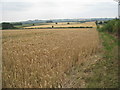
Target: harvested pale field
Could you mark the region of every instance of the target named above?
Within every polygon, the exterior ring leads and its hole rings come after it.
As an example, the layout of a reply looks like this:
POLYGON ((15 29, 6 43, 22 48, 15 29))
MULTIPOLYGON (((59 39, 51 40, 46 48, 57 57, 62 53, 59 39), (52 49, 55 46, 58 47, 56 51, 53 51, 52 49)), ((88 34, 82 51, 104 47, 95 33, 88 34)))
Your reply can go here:
MULTIPOLYGON (((9 30, 3 31, 3 42, 2 40, 3 47, 3 51, 2 49, 3 55, 3 63, 2 68, 3 66, 3 72, 2 74, 3 80, 2 82, 3 88, 16 88, 14 87, 21 88, 37 88, 56 87, 85 87, 84 82, 85 81, 81 80, 72 86, 73 85, 72 80, 74 80, 72 76, 74 74, 70 74, 69 71, 71 72, 75 70, 71 70, 72 68, 77 66, 80 65, 85 66, 83 65, 88 65, 95 60, 92 58, 97 55, 99 53, 100 47, 98 32, 97 32, 94 27, 93 29, 57 29, 59 30, 54 29, 48 30, 50 29, 43 29, 23 30, 9 30), (88 63, 86 64, 83 63, 88 63)), ((77 77, 81 77, 82 74, 80 70, 78 73, 77 71, 77 77)), ((82 71, 85 68, 81 68, 82 71)))
POLYGON ((23 27, 26 28, 51 28, 52 26, 57 27, 96 27, 95 23, 93 22, 80 23, 78 22, 70 22, 70 24, 67 24, 67 22, 65 23, 60 23, 56 24, 54 23, 50 23, 46 25, 33 26, 27 27, 23 27))

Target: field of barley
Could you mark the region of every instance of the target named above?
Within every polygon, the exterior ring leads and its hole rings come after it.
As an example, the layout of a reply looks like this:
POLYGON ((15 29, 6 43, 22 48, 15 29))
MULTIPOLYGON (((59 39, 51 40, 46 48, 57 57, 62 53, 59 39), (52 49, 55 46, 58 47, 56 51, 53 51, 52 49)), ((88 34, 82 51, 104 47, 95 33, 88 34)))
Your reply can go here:
POLYGON ((64 22, 60 23, 56 23, 58 24, 54 23, 45 23, 45 25, 41 25, 35 26, 23 27, 27 29, 32 28, 51 28, 52 26, 55 27, 60 27, 58 28, 65 27, 96 27, 96 24, 93 22, 79 23, 81 22, 70 22, 68 25, 67 22, 62 23, 64 22))
POLYGON ((99 37, 98 33, 95 28, 87 29, 74 29, 70 28, 72 29, 41 29, 11 30, 6 30, 2 31, 3 35, 2 40, 2 61, 3 65, 1 66, 3 67, 2 74, 2 79, 3 77, 2 84, 3 88, 47 88, 51 87, 49 88, 55 87, 53 88, 68 87, 85 87, 85 84, 83 78, 82 80, 82 76, 87 75, 80 72, 83 70, 85 70, 86 66, 87 68, 91 62, 94 63, 96 57, 100 50, 100 44, 99 37), (81 65, 85 67, 79 69, 79 71, 75 72, 74 68, 81 65), (77 81, 73 79, 77 78, 77 81))

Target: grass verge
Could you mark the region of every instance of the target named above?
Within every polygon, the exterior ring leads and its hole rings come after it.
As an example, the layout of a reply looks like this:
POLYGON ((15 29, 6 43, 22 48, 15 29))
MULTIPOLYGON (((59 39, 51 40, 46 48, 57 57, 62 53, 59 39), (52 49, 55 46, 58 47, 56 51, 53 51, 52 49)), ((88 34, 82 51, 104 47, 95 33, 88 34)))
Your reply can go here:
POLYGON ((111 35, 107 33, 103 32, 100 32, 100 38, 102 42, 103 48, 102 47, 103 51, 103 56, 102 56, 103 58, 101 60, 97 61, 98 62, 94 65, 91 65, 90 69, 92 70, 92 73, 88 75, 90 76, 85 80, 87 84, 88 89, 89 88, 93 87, 91 88, 117 88, 119 87, 119 83, 118 79, 119 81, 118 77, 119 79, 118 75, 119 77, 118 73, 119 75, 118 70, 118 65, 119 67, 118 62, 119 64, 118 59, 120 55, 118 55, 118 47, 120 46, 120 42, 115 38, 111 35))

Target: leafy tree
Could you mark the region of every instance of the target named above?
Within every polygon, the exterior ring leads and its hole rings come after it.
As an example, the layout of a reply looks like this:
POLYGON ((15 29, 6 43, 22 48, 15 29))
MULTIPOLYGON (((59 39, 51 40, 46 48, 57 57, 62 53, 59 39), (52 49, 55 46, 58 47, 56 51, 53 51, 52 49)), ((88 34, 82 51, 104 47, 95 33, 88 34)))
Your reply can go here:
POLYGON ((51 21, 46 21, 46 23, 53 23, 53 21, 49 20, 51 21))
POLYGON ((118 19, 113 19, 115 20, 106 21, 108 22, 104 24, 99 30, 105 32, 107 32, 113 34, 120 35, 120 20, 118 19))
POLYGON ((2 25, 2 29, 14 29, 15 27, 13 25, 9 23, 3 22, 2 25))
POLYGON ((103 24, 101 20, 99 23, 99 24, 103 24))
POLYGON ((66 24, 71 24, 69 22, 66 24))
POLYGON ((97 26, 98 22, 98 21, 95 22, 97 26))
POLYGON ((14 23, 10 23, 13 25, 22 25, 22 23, 21 22, 18 22, 14 23))

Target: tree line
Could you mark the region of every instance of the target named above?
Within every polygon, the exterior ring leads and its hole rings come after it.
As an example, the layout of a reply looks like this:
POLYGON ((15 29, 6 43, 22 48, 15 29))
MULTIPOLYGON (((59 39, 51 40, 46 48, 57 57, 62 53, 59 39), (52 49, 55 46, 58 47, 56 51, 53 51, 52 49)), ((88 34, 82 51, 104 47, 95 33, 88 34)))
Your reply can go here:
POLYGON ((15 27, 14 26, 18 25, 22 25, 22 23, 21 22, 13 23, 3 22, 2 25, 2 30, 7 29, 18 29, 15 27))

